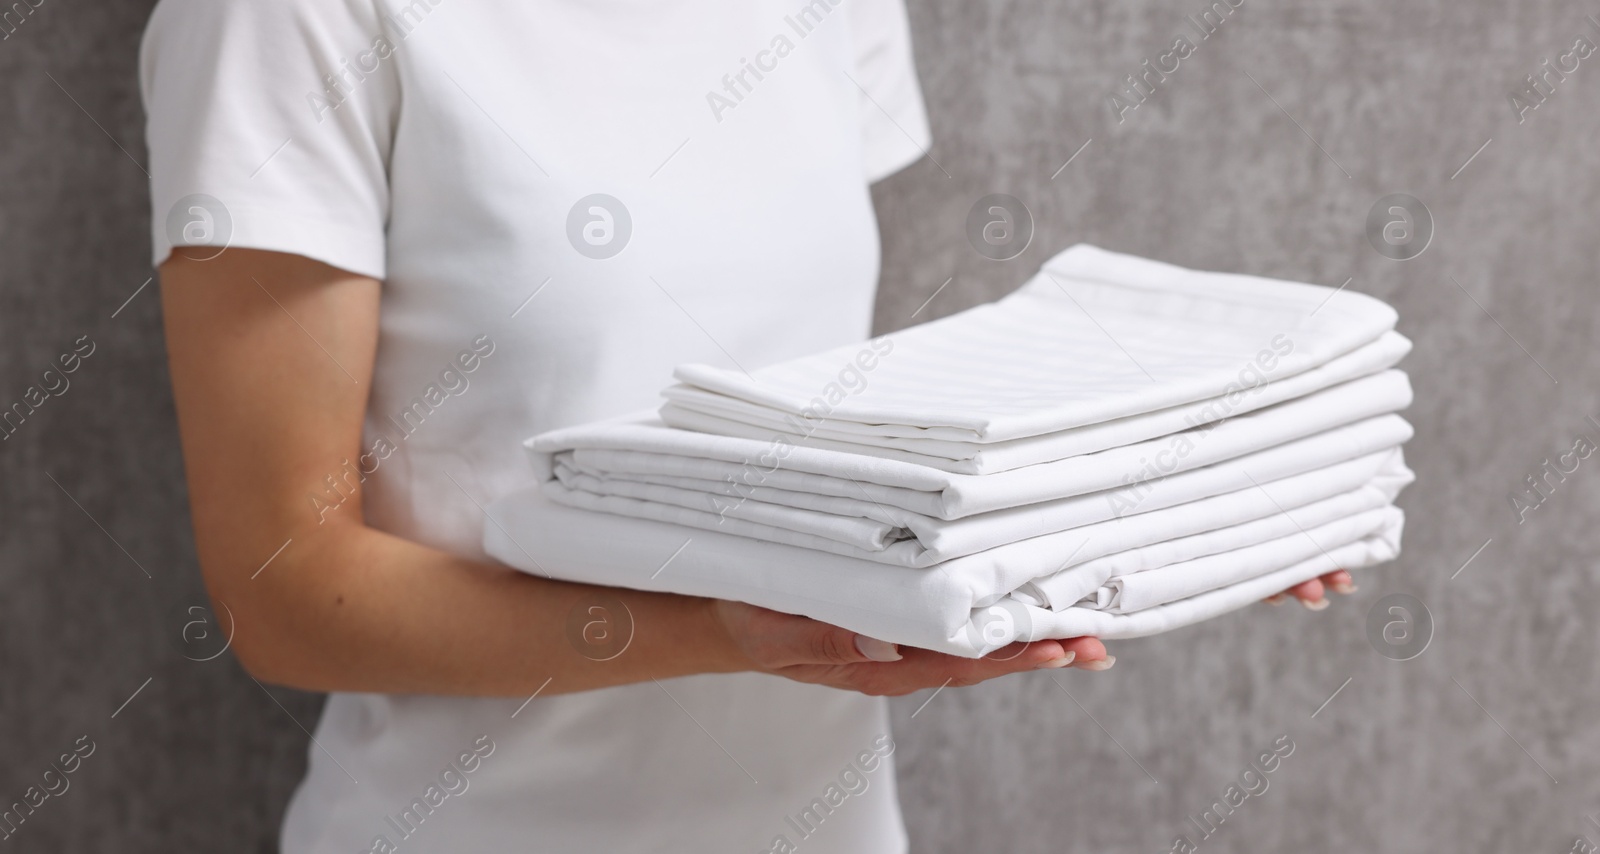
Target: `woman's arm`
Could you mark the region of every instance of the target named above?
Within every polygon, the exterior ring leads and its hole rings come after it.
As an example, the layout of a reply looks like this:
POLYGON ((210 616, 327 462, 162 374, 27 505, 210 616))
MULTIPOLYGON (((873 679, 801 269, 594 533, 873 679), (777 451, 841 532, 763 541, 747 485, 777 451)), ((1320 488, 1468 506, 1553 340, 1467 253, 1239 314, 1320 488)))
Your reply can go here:
MULTIPOLYGON (((898 694, 946 683, 969 684, 1006 673, 1064 662, 1102 670, 1108 657, 1094 638, 1020 645, 978 662, 909 648, 897 662, 872 662, 849 631, 744 605, 666 594, 611 589, 547 580, 449 555, 363 525, 359 492, 322 524, 307 510, 305 495, 358 455, 378 335, 380 283, 296 255, 231 248, 210 261, 188 260, 180 249, 160 268, 166 335, 199 557, 209 593, 235 617, 233 649, 241 664, 262 680, 313 690, 518 696, 541 688, 547 695, 698 673, 756 670, 878 694, 898 694), (625 654, 602 663, 583 656, 566 638, 567 615, 575 606, 603 591, 623 601, 633 617, 634 637, 625 654), (292 543, 262 567, 287 539, 292 543)), ((879 658, 895 654, 887 645, 867 645, 879 658)))

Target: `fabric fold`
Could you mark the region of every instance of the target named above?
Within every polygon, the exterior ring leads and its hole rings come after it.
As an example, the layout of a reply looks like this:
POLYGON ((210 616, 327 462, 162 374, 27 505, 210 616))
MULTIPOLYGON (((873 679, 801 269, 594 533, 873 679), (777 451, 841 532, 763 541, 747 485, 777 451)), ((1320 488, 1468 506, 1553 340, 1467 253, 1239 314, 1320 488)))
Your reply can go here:
MULTIPOLYGON (((1089 608, 1120 614, 1136 612, 1220 588, 1264 574, 1275 569, 1309 560, 1335 549, 1366 538, 1377 537, 1391 544, 1397 551, 1402 515, 1398 508, 1386 505, 1364 511, 1267 541, 1188 561, 1171 564, 1143 572, 1113 577, 1082 604, 1089 608)), ((1334 565, 1328 571, 1340 568, 1334 565)))
MULTIPOLYGON (((730 533, 905 566, 927 566, 1005 544, 1121 517, 1158 510, 1326 467, 1400 445, 1412 435, 1410 425, 1391 413, 1157 480, 981 512, 946 520, 941 514, 952 500, 983 506, 985 479, 924 470, 939 476, 924 483, 946 486, 937 492, 882 486, 856 455, 834 454, 837 476, 775 470, 760 488, 744 488, 735 481, 743 467, 674 453, 604 451, 572 455, 573 465, 606 474, 594 481, 599 491, 576 490, 553 474, 542 486, 552 501, 576 507, 730 533), (699 495, 679 501, 656 501, 629 494, 628 488, 604 486, 642 478, 665 481, 699 495), (819 537, 812 511, 879 522, 850 532, 842 525, 819 537), (760 506, 760 522, 754 518, 753 506, 760 506)), ((638 443, 656 433, 676 447, 684 440, 677 430, 629 424, 620 440, 638 443)), ((555 453, 538 462, 553 473, 565 463, 555 453)), ((600 444, 620 437, 598 430, 586 438, 600 444)), ((1040 481, 1040 486, 1071 492, 1059 482, 1040 481)), ((724 437, 703 437, 699 444, 717 444, 724 437)))
MULTIPOLYGON (((536 489, 525 489, 489 504, 484 548, 493 558, 525 572, 573 581, 737 600, 838 625, 882 640, 978 658, 1013 641, 1093 635, 1108 639, 1135 637, 1174 629, 1230 611, 1337 568, 1356 570, 1396 557, 1398 538, 1368 537, 1225 587, 1134 613, 1116 614, 1074 605, 1055 610, 1011 594, 1029 580, 1056 572, 1073 555, 1066 537, 1047 543, 1026 540, 924 569, 894 566, 716 531, 695 531, 668 523, 586 511, 552 503, 536 489)), ((1087 555, 1124 537, 1136 542, 1138 531, 1114 529, 1142 517, 1132 517, 1080 538, 1078 546, 1087 555)), ((1091 580, 1085 594, 1109 580, 1107 576, 1091 580)), ((1404 471, 1396 450, 1389 461, 1404 471)))
POLYGON ((1378 300, 1352 291, 1248 276, 1202 272, 1078 244, 1057 255, 1016 292, 1000 300, 859 345, 837 348, 746 373, 699 365, 680 365, 673 374, 680 383, 800 417, 854 422, 901 435, 983 442, 1024 438, 1159 410, 1297 376, 1378 339, 1395 326, 1395 310, 1378 300))
POLYGON ((998 442, 983 442, 900 436, 894 425, 871 425, 820 418, 808 420, 735 398, 680 384, 667 388, 662 393, 669 401, 658 410, 663 422, 675 428, 748 438, 775 440, 781 437, 796 444, 884 456, 964 474, 988 474, 1097 452, 1189 430, 1300 397, 1394 367, 1411 349, 1411 341, 1391 330, 1370 343, 1315 369, 1274 382, 1262 381, 1254 385, 1195 402, 1027 438, 998 442), (902 452, 888 455, 879 449, 902 452))
POLYGON ((962 475, 903 461, 788 444, 670 429, 648 412, 623 420, 555 431, 533 438, 528 445, 540 481, 553 479, 557 462, 592 473, 662 475, 723 482, 744 491, 765 487, 867 500, 947 520, 1119 487, 1129 501, 1146 490, 1143 485, 1273 446, 1288 446, 1309 435, 1335 436, 1340 424, 1367 430, 1410 402, 1411 391, 1402 372, 1386 372, 1305 398, 1193 431, 1090 455, 989 475, 962 475))

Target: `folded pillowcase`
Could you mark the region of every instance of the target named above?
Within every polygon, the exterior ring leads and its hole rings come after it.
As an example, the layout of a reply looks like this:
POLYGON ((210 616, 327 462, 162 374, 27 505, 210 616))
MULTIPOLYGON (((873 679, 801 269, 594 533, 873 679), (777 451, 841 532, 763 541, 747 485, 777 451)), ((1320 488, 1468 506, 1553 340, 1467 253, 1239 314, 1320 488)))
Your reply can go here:
POLYGON ((725 435, 768 440, 781 437, 795 444, 887 457, 963 474, 989 474, 1103 451, 1185 431, 1307 395, 1391 368, 1411 350, 1411 341, 1391 330, 1372 342, 1316 368, 1277 381, 1243 385, 1204 400, 1027 438, 985 443, 898 435, 892 425, 871 425, 821 418, 806 420, 769 407, 680 384, 662 391, 668 402, 658 410, 663 422, 675 428, 725 435))
MULTIPOLYGON (((1387 370, 1225 420, 1208 422, 1179 432, 1141 441, 1129 441, 1101 451, 990 473, 975 473, 991 484, 1013 484, 1048 479, 1063 494, 1081 494, 1121 484, 1125 485, 1198 467, 1365 418, 1404 409, 1412 402, 1412 391, 1404 371, 1387 370)), ((811 438, 799 440, 806 447, 900 461, 958 474, 971 474, 972 464, 897 449, 811 438)), ((791 436, 729 421, 693 416, 709 433, 786 444, 791 436)))
POLYGON ((673 374, 683 384, 803 419, 869 425, 879 435, 998 443, 1153 412, 1304 373, 1374 341, 1395 326, 1395 310, 1376 299, 1349 291, 1246 276, 1198 272, 1079 244, 1052 258, 1034 278, 1006 298, 859 345, 838 348, 745 373, 698 365, 681 365, 673 374))

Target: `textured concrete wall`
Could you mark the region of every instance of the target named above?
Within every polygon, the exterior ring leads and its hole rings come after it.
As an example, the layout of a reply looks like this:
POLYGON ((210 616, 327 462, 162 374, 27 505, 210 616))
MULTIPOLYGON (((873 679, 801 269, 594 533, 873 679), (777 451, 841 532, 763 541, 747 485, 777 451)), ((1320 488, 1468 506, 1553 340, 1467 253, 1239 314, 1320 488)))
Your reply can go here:
POLYGON ((191 628, 192 646, 179 643, 188 606, 205 603, 194 556, 164 352, 157 289, 150 276, 143 117, 135 77, 137 42, 152 4, 20 0, 38 4, 20 24, 0 25, 0 241, 0 408, 24 399, 30 385, 50 394, 44 375, 83 335, 94 350, 66 378, 71 385, 41 406, 0 445, 0 802, 9 805, 32 785, 61 788, 52 767, 86 735, 94 750, 66 778, 71 786, 45 802, 4 846, 18 852, 274 851, 277 822, 304 765, 307 737, 321 700, 274 688, 275 703, 226 656, 204 662, 210 641, 191 628))
MULTIPOLYGON (((1600 57, 1582 60, 1521 123, 1508 94, 1584 36, 1600 44, 1600 4, 1345 0, 1275 4, 1244 0, 1208 39, 1186 21, 1200 2, 1133 0, 1112 4, 922 0, 913 10, 918 57, 937 140, 931 157, 877 189, 886 247, 882 329, 945 314, 1004 293, 1053 252, 1079 240, 1190 265, 1341 284, 1391 300, 1418 347, 1406 364, 1417 389, 1406 556, 1362 578, 1358 595, 1321 614, 1265 607, 1162 638, 1118 644, 1112 673, 1029 677, 897 703, 903 793, 917 851, 1165 852, 1184 833, 1203 851, 1567 851, 1581 833, 1599 841, 1600 681, 1594 660, 1600 457, 1584 460, 1521 524, 1507 497, 1543 461, 1600 432, 1595 382, 1596 289, 1600 57), (990 192, 1019 198, 1035 223, 1028 249, 1007 262, 981 257, 965 236, 968 209, 990 192), (1436 226, 1428 250, 1407 262, 1382 257, 1367 238, 1368 210, 1391 192, 1422 199, 1436 226), (1368 610, 1391 592, 1418 596, 1436 623, 1431 645, 1415 660, 1392 662, 1367 637, 1368 610), (1284 735, 1296 747, 1209 840, 1190 823, 1284 735), (1184 35, 1194 48, 1139 106, 1117 116, 1107 96, 1133 101, 1123 81, 1184 35)), ((0 800, 10 801, 86 735, 96 750, 9 844, 16 851, 270 850, 278 813, 300 771, 317 698, 258 687, 227 660, 170 640, 200 600, 153 290, 147 281, 145 188, 133 57, 149 3, 85 6, 42 0, 0 44, 0 404, 20 400, 59 356, 94 343, 65 388, 0 445, 0 724, 0 800)))
POLYGON ((1193 266, 1347 285, 1393 302, 1417 348, 1405 363, 1417 390, 1408 460, 1420 478, 1401 499, 1409 517, 1404 556, 1360 579, 1361 592, 1321 614, 1267 606, 1161 638, 1113 645, 1120 662, 1111 673, 1024 678, 971 690, 915 698, 897 707, 904 798, 919 851, 1160 852, 1186 833, 1201 851, 1567 851, 1580 833, 1600 842, 1600 745, 1594 615, 1600 606, 1600 455, 1585 461, 1520 525, 1507 495, 1544 460, 1585 435, 1600 443, 1596 336, 1600 250, 1593 236, 1600 202, 1600 55, 1581 62, 1521 124, 1508 96, 1521 80, 1586 37, 1600 43, 1600 3, 1243 2, 1209 39, 1184 19, 1205 7, 1194 0, 1141 0, 1113 4, 943 1, 913 8, 918 58, 933 120, 937 164, 925 161, 878 189, 887 263, 878 324, 898 328, 948 279, 918 320, 995 298, 1058 249, 1082 241, 1193 266), (989 192, 1014 195, 1030 209, 1037 230, 1027 251, 1005 263, 982 258, 964 238, 967 209, 989 192), (1413 661, 1387 660, 1366 639, 1367 610, 1390 592, 1418 596, 1436 621, 1431 646, 1413 661), (1422 255, 1400 262, 1380 255, 1365 236, 1368 209, 1387 193, 1409 193, 1430 208, 1436 232, 1422 255), (1208 841, 1186 819, 1214 802, 1282 734, 1298 748, 1208 841), (1143 104, 1116 117, 1106 99, 1185 34, 1195 49, 1143 104))

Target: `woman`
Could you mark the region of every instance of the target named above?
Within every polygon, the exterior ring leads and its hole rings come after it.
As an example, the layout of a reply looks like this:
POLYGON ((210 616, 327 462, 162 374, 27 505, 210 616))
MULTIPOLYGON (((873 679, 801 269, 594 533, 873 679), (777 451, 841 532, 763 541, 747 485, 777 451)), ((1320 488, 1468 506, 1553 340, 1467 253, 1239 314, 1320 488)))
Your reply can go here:
MULTIPOLYGON (((257 680, 332 694, 313 738, 308 773, 283 820, 284 851, 743 851, 890 852, 904 849, 883 696, 1062 665, 1102 671, 1113 661, 1095 638, 1017 646, 978 662, 894 646, 811 621, 733 603, 559 583, 495 568, 480 551, 486 504, 532 479, 518 442, 535 432, 650 406, 678 362, 761 365, 867 336, 879 257, 868 184, 920 157, 928 137, 900 0, 471 3, 467 0, 162 0, 143 45, 157 263, 199 555, 210 594, 235 617, 234 653, 257 680), (603 661, 569 637, 568 623, 610 596, 622 601, 634 620, 624 654, 603 661)), ((1310 604, 1325 601, 1313 581, 1295 592, 1310 604)))

